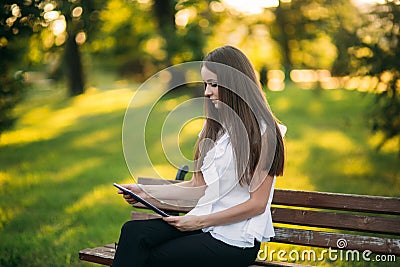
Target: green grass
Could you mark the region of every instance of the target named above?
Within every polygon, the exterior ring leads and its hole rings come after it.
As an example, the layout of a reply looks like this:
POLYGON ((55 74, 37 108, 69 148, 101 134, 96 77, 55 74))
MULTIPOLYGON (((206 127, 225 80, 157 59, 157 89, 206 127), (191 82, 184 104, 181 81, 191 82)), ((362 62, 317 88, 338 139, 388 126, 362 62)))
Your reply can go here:
MULTIPOLYGON (((118 89, 110 90, 91 89, 84 95, 68 100, 61 89, 50 91, 36 90, 15 110, 20 118, 15 128, 3 134, 0 139, 0 266, 93 266, 79 261, 77 254, 80 249, 117 241, 120 227, 129 217, 130 209, 116 193, 111 182, 133 181, 124 160, 121 141, 122 123, 125 109, 134 93, 134 89, 118 85, 118 89)), ((281 92, 267 92, 272 111, 289 127, 286 138, 287 156, 285 176, 278 178, 277 187, 282 188, 392 196, 400 196, 400 166, 395 143, 388 143, 380 153, 376 153, 374 146, 379 140, 370 135, 366 122, 365 112, 373 102, 371 95, 354 91, 334 90, 314 92, 290 87, 281 92)), ((152 115, 152 122, 156 126, 148 126, 148 137, 146 141, 151 159, 162 176, 174 178, 175 170, 162 155, 159 139, 159 126, 171 104, 171 97, 162 101, 152 115)), ((191 157, 199 124, 193 123, 183 129, 180 139, 184 155, 191 157)), ((137 155, 137 168, 145 174, 147 166, 141 166, 143 155, 137 155)), ((142 109, 138 108, 136 117, 142 116, 142 109)), ((183 100, 188 97, 179 95, 176 99, 183 100)))

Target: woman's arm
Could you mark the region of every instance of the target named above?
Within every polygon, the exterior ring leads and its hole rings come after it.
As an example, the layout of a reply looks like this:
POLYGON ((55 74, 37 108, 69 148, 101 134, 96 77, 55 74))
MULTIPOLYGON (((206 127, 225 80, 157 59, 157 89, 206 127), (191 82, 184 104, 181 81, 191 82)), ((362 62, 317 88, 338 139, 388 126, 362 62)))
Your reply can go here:
MULTIPOLYGON (((158 185, 146 185, 136 184, 122 185, 145 199, 156 199, 160 201, 168 202, 168 200, 184 200, 196 202, 200 197, 204 195, 205 189, 206 187, 204 179, 201 173, 202 172, 194 173, 194 174, 191 180, 182 182, 176 184, 158 185)), ((125 200, 130 204, 134 204, 136 201, 128 195, 124 195, 125 200)), ((118 193, 122 194, 122 191, 118 191, 118 193)))
POLYGON ((255 191, 251 192, 249 200, 228 209, 207 215, 197 216, 174 216, 162 218, 166 221, 181 231, 185 231, 196 230, 212 226, 222 225, 234 223, 254 217, 261 214, 265 211, 268 201, 274 177, 267 175, 265 179, 259 187, 255 191))
POLYGON ((205 189, 205 184, 203 176, 201 174, 195 173, 191 180, 182 182, 176 184, 160 185, 138 185, 150 198, 155 198, 159 200, 183 200, 196 201, 204 195, 205 189))

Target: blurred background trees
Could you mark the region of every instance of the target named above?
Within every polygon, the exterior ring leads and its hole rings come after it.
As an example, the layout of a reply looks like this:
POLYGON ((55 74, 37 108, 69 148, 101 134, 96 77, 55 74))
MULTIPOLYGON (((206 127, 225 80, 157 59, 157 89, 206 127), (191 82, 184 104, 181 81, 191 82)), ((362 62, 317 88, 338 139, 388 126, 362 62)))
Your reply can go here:
POLYGON ((59 45, 64 47, 62 62, 65 72, 66 81, 68 85, 68 90, 71 96, 82 94, 85 89, 85 77, 82 62, 82 58, 79 46, 85 43, 97 30, 98 15, 101 8, 102 8, 106 1, 82 0, 67 1, 59 0, 57 1, 46 1, 47 11, 44 15, 51 13, 49 12, 57 13, 53 16, 60 18, 65 24, 65 30, 59 34, 63 34, 64 42, 60 42, 59 45))
MULTIPOLYGON (((352 59, 351 69, 354 75, 363 76, 370 76, 374 78, 376 98, 375 104, 371 106, 369 113, 371 123, 373 131, 383 133, 383 136, 378 146, 379 150, 386 142, 400 136, 400 5, 399 1, 386 1, 386 3, 376 5, 366 14, 361 27, 356 30, 357 43, 349 47, 349 53, 352 59)), ((398 150, 400 156, 400 141, 399 139, 398 150)))
POLYGON ((345 16, 357 9, 346 0, 332 1, 295 0, 291 1, 282 1, 280 5, 275 8, 275 19, 270 27, 271 36, 278 45, 281 56, 281 65, 285 72, 286 79, 288 79, 291 69, 331 69, 333 63, 337 58, 337 48, 333 41, 333 37, 336 32, 341 30, 337 22, 343 21, 345 16), (338 12, 339 10, 346 12, 338 12))
MULTIPOLYGON (((172 0, 110 0, 106 1, 60 0, 8 0, 2 2, 0 39, 1 97, 0 101, 1 125, 10 125, 10 111, 17 100, 21 98, 21 84, 14 77, 17 70, 42 72, 52 79, 66 84, 70 97, 84 93, 87 81, 92 82, 97 73, 112 73, 121 78, 140 83, 162 68, 185 61, 200 60, 204 53, 220 45, 229 44, 238 46, 249 55, 265 84, 269 70, 280 70, 286 82, 293 80, 293 70, 323 70, 330 75, 341 77, 348 76, 369 77, 371 90, 377 95, 377 100, 371 109, 370 114, 372 129, 383 133, 382 146, 386 140, 398 137, 400 132, 399 75, 399 2, 389 0, 379 4, 364 5, 361 0, 295 0, 245 1, 222 0, 218 1, 172 0)), ((315 81, 320 82, 318 76, 315 81)))
POLYGON ((37 5, 31 2, 21 0, 19 1, 2 1, 0 13, 0 133, 13 125, 15 118, 12 113, 12 108, 22 99, 24 87, 23 82, 24 75, 22 71, 17 72, 19 66, 24 64, 25 60, 25 56, 29 51, 25 44, 29 42, 29 38, 34 32, 39 31, 40 25, 38 24, 40 11, 37 5))

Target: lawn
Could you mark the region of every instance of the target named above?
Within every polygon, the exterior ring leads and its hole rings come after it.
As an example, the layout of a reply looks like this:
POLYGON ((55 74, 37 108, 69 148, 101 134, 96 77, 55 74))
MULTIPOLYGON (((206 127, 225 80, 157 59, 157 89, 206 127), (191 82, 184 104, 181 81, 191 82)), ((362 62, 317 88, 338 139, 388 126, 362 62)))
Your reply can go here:
MULTIPOLYGON (((79 261, 77 254, 79 249, 117 241, 120 227, 129 217, 130 209, 117 194, 111 183, 133 181, 124 159, 121 137, 125 110, 136 89, 133 85, 113 84, 106 88, 91 88, 83 95, 70 99, 66 98, 62 89, 50 90, 34 89, 23 103, 16 108, 19 119, 15 127, 0 137, 0 266, 93 266, 79 261)), ((400 196, 400 160, 397 154, 395 141, 389 143, 378 153, 374 150, 379 138, 371 135, 366 123, 368 106, 373 104, 372 95, 355 91, 343 90, 326 90, 320 91, 304 90, 291 86, 280 92, 268 92, 267 97, 274 113, 289 128, 286 138, 287 154, 285 177, 278 178, 277 187, 281 188, 391 196, 400 196)), ((185 100, 189 97, 180 94, 173 98, 162 99, 152 117, 153 126, 149 126, 146 144, 155 167, 162 176, 173 178, 176 171, 163 156, 159 139, 159 125, 174 103, 185 100)), ((183 154, 189 158, 201 123, 188 123, 183 129, 179 138, 183 154)), ((141 160, 145 155, 138 154, 136 168, 146 174, 147 168, 141 160)), ((138 118, 142 115, 140 107, 136 110, 138 118)))

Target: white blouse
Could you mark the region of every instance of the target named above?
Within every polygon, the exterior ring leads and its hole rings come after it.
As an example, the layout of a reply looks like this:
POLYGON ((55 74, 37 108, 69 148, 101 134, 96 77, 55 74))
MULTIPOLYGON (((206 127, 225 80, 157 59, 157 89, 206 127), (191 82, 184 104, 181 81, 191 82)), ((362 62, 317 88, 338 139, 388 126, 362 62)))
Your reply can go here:
MULTIPOLYGON (((240 186, 236 172, 236 165, 234 161, 233 150, 228 134, 226 133, 215 142, 215 146, 208 152, 204 159, 202 167, 200 168, 207 186, 205 193, 199 200, 196 206, 186 215, 204 215, 213 213, 224 210, 237 205, 246 201, 250 198, 250 190, 247 184, 240 186)), ((272 223, 271 213, 270 209, 273 196, 276 176, 274 179, 271 189, 267 206, 264 213, 246 220, 226 225, 213 226, 202 229, 205 232, 209 232, 213 237, 230 245, 244 248, 254 246, 254 239, 260 242, 267 242, 275 235, 272 223)), ((283 137, 287 128, 282 125, 278 125, 283 137)))

